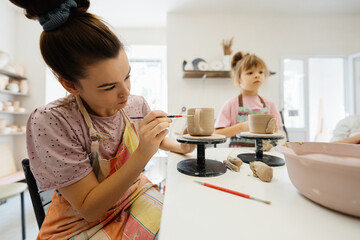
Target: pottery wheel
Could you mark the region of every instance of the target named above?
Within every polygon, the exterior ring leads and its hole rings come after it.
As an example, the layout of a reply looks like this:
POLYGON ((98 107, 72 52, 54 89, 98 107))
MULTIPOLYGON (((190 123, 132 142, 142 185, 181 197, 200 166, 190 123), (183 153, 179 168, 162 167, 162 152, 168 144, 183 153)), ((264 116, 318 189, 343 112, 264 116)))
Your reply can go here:
POLYGON ((219 140, 226 139, 226 136, 218 134, 213 134, 209 136, 192 136, 188 134, 186 134, 182 136, 183 138, 191 140, 219 140))
POLYGON ((263 140, 269 140, 267 139, 275 140, 282 139, 285 137, 284 136, 278 133, 268 134, 256 134, 248 132, 243 132, 239 134, 239 137, 247 139, 254 139, 255 141, 255 153, 248 153, 238 154, 237 157, 238 157, 245 163, 249 163, 253 161, 261 161, 265 163, 269 166, 281 166, 285 164, 285 163, 284 159, 275 156, 263 154, 263 140))
MULTIPOLYGON (((197 159, 187 159, 182 161, 177 164, 177 170, 182 173, 187 175, 201 177, 210 177, 222 175, 226 172, 226 166, 222 162, 215 160, 205 158, 205 144, 217 144, 226 142, 226 137, 222 135, 202 137, 200 136, 195 137, 198 139, 189 139, 185 138, 186 135, 179 137, 176 140, 181 143, 193 144, 197 145, 197 159)), ((189 135, 187 133, 188 137, 194 137, 189 135)))

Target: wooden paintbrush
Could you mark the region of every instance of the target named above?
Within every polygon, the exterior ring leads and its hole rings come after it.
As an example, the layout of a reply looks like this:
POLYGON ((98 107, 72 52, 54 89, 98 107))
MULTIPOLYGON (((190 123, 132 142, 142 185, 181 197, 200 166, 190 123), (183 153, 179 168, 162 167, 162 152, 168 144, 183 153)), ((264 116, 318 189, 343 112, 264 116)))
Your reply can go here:
POLYGON ((249 195, 232 190, 225 188, 214 185, 211 184, 198 181, 194 181, 202 185, 212 188, 222 191, 239 196, 253 200, 259 201, 264 203, 267 204, 271 204, 271 202, 269 201, 259 199, 249 195))

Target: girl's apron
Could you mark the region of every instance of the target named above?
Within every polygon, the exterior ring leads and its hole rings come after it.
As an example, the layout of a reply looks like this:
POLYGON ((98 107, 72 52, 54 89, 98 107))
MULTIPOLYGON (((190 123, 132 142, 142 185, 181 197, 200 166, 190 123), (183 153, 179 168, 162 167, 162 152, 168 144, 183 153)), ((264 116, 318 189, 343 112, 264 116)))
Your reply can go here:
MULTIPOLYGON (((259 96, 258 96, 260 100, 263 105, 263 108, 249 108, 243 107, 242 93, 239 96, 239 106, 237 120, 238 123, 248 121, 248 115, 253 114, 266 114, 270 113, 263 99, 259 96)), ((230 142, 229 147, 235 148, 238 147, 254 147, 255 140, 252 140, 240 138, 236 136, 234 136, 230 138, 230 142)))
MULTIPOLYGON (((133 184, 115 205, 107 211, 101 219, 94 222, 88 222, 83 219, 60 194, 55 191, 52 197, 52 202, 46 216, 37 239, 72 239, 70 240, 97 239, 154 239, 159 229, 162 209, 163 195, 156 189, 156 185, 152 184, 143 174, 140 174, 133 184)), ((100 182, 121 168, 138 146, 138 135, 134 124, 129 119, 123 110, 120 110, 126 124, 125 130, 120 145, 114 158, 108 160, 100 158, 99 149, 99 140, 107 138, 95 130, 90 117, 82 103, 80 97, 76 96, 76 101, 89 129, 91 145, 91 151, 89 156, 93 170, 99 182, 100 182)))

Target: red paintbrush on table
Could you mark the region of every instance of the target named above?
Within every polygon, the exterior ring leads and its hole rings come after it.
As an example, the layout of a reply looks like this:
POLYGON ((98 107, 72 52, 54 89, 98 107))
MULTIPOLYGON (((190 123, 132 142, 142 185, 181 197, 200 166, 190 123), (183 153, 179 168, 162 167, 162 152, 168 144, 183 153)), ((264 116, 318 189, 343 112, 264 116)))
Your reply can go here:
POLYGON ((239 196, 250 199, 262 202, 267 204, 271 204, 271 202, 269 201, 259 199, 249 195, 232 190, 225 188, 214 185, 211 184, 198 181, 194 181, 202 185, 212 188, 222 191, 239 196))

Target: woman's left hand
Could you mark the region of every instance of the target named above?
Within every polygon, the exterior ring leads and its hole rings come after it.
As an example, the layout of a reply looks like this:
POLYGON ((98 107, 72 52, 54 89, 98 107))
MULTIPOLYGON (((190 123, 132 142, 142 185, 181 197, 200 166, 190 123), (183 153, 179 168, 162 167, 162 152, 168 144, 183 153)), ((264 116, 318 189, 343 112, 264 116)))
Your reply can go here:
POLYGON ((190 144, 180 143, 180 147, 181 153, 186 154, 186 153, 190 153, 194 151, 196 147, 196 144, 190 144))

